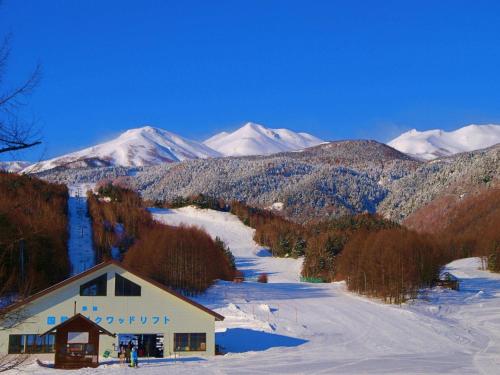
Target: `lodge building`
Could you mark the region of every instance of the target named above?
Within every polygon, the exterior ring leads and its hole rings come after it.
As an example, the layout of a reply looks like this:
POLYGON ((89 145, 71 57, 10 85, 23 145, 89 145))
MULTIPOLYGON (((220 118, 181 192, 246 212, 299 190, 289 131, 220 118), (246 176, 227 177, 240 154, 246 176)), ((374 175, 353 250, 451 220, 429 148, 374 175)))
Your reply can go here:
POLYGON ((104 356, 117 357, 120 345, 132 342, 138 349, 139 356, 158 357, 167 357, 173 354, 188 355, 215 355, 215 321, 224 320, 223 316, 148 278, 140 275, 116 261, 109 261, 100 264, 34 295, 7 308, 7 319, 0 323, 0 356, 4 354, 35 353, 39 354, 61 352, 70 355, 72 351, 85 351, 88 356, 100 357, 104 356), (60 332, 64 332, 63 344, 56 345, 56 337, 60 332), (94 344, 84 341, 89 339, 89 335, 97 338, 94 344), (92 336, 93 332, 97 332, 97 336, 92 336))

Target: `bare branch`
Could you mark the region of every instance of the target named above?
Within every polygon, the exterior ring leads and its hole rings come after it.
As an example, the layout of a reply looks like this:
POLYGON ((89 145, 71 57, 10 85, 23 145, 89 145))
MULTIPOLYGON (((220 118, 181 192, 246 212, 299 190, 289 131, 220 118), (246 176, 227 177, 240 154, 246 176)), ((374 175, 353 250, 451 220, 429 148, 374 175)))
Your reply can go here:
POLYGON ((23 354, 19 355, 4 355, 0 356, 0 373, 9 371, 17 369, 23 365, 30 357, 30 356, 26 354, 23 354))
POLYGON ((0 120, 0 153, 2 153, 24 149, 35 146, 41 143, 41 140, 33 124, 21 123, 19 117, 10 114, 7 119, 7 123, 5 124, 0 120))
MULTIPOLYGON (((0 91, 0 153, 11 152, 29 148, 40 144, 41 140, 34 128, 32 124, 21 121, 20 107, 27 105, 27 99, 38 85, 40 81, 42 72, 40 64, 37 64, 34 70, 24 82, 19 85, 7 90, 0 91)), ((7 65, 11 50, 10 45, 11 36, 9 33, 0 44, 0 85, 4 82, 7 65)))
POLYGON ((8 91, 0 96, 0 109, 5 110, 11 110, 25 104, 25 103, 21 101, 22 98, 30 95, 39 83, 41 78, 41 74, 42 72, 40 63, 39 65, 38 63, 34 70, 29 77, 24 83, 17 87, 8 91))
POLYGON ((2 82, 2 78, 5 73, 6 68, 8 59, 10 55, 10 50, 11 52, 10 46, 11 34, 8 34, 3 40, 2 44, 0 46, 0 85, 2 82))
POLYGON ((28 148, 41 144, 41 141, 37 141, 35 142, 22 144, 18 146, 4 147, 6 148, 0 148, 0 153, 10 152, 13 151, 17 151, 19 150, 28 148))

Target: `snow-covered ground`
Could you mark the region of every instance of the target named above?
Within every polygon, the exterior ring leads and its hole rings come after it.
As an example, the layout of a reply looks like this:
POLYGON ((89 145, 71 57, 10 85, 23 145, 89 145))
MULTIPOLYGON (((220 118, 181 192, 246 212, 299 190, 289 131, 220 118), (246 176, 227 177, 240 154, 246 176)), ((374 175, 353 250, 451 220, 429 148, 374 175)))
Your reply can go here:
MULTIPOLYGON (((300 260, 272 258, 252 240, 253 230, 245 226, 231 214, 187 207, 175 210, 152 210, 155 219, 172 225, 191 224, 205 228, 212 236, 219 236, 227 243, 236 257, 238 266, 250 279, 261 272, 269 273, 269 283, 264 285, 250 280, 243 283, 218 282, 197 300, 225 316, 225 320, 217 324, 216 341, 227 349, 228 354, 211 358, 161 359, 141 362, 139 370, 122 367, 114 362, 103 364, 98 369, 76 371, 77 374, 101 373, 184 374, 460 374, 500 374, 500 276, 479 270, 479 261, 473 258, 454 261, 447 269, 462 280, 460 291, 432 290, 416 302, 401 307, 388 305, 354 295, 346 291, 343 283, 321 284, 299 283, 298 276, 301 264, 300 260)), ((39 367, 34 363, 24 369, 27 373, 54 374, 59 371, 39 367)))
POLYGON ((87 214, 87 205, 86 192, 92 189, 93 186, 86 184, 73 185, 68 187, 70 196, 68 203, 69 227, 69 238, 68 249, 71 266, 71 274, 74 275, 84 271, 94 265, 95 259, 92 243, 92 230, 90 218, 87 214))

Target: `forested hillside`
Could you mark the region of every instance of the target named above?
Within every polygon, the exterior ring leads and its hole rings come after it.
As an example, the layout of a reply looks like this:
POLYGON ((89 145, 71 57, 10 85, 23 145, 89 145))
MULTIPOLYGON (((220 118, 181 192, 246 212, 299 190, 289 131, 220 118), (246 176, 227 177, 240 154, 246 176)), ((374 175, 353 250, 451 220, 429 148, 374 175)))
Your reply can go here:
POLYGON ((487 258, 490 270, 500 273, 500 186, 484 189, 474 194, 467 195, 457 200, 445 199, 437 199, 418 211, 407 220, 407 224, 422 233, 430 233, 436 235, 447 247, 452 254, 453 258, 457 258, 473 256, 481 256, 487 258))
POLYGON ((446 158, 436 160, 422 164, 413 172, 394 182, 387 197, 380 205, 378 209, 381 214, 394 220, 402 221, 420 208, 441 197, 447 197, 458 198, 482 189, 498 185, 500 181, 500 144, 490 148, 456 155, 446 158))
POLYGON ((127 174, 131 175, 130 184, 147 200, 171 201, 177 198, 200 194, 224 199, 229 202, 234 200, 241 201, 251 206, 264 208, 276 202, 283 202, 283 214, 290 219, 300 222, 329 217, 335 217, 366 212, 375 213, 379 204, 388 195, 391 182, 402 177, 416 169, 420 163, 385 145, 374 141, 340 141, 313 147, 300 152, 290 152, 266 156, 236 157, 186 161, 130 170, 122 168, 70 169, 61 168, 41 173, 40 176, 54 182, 96 182, 104 178, 113 179, 127 174))
POLYGON ((25 295, 41 290, 68 277, 70 270, 67 248, 68 234, 67 202, 68 198, 67 186, 51 184, 34 177, 11 174, 0 172, 0 295, 11 293, 25 295))
POLYGON ((451 194, 457 197, 499 183, 500 144, 487 149, 457 155, 425 163, 414 160, 387 146, 373 141, 340 141, 309 148, 301 152, 291 152, 265 156, 241 157, 186 161, 145 168, 92 168, 70 169, 59 168, 39 174, 42 178, 59 183, 80 183, 97 182, 103 179, 115 179, 128 180, 128 184, 141 193, 144 199, 151 201, 181 201, 186 197, 201 194, 230 202, 236 200, 254 207, 267 208, 278 202, 282 203, 281 215, 300 223, 363 213, 378 213, 392 220, 400 222, 423 206, 437 198, 451 194))
POLYGON ((339 274, 345 279, 349 289, 359 293, 382 298, 387 301, 399 303, 408 298, 415 297, 420 289, 431 286, 444 265, 456 259, 478 256, 483 258, 483 263, 492 271, 500 273, 500 188, 491 188, 478 193, 465 197, 449 206, 441 199, 428 205, 417 212, 411 222, 419 231, 402 228, 386 229, 369 233, 364 231, 359 232, 347 242, 339 257, 339 274))

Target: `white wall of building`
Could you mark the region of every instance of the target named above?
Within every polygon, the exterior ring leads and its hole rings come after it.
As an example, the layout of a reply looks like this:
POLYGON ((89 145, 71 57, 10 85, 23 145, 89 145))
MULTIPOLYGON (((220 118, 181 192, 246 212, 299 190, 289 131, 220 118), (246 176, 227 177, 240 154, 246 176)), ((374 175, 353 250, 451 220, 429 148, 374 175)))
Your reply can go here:
MULTIPOLYGON (((23 306, 20 312, 23 317, 22 323, 7 330, 0 330, 0 354, 6 354, 8 350, 9 334, 42 334, 65 319, 74 315, 74 309, 76 301, 76 312, 86 316, 110 332, 117 334, 164 334, 164 357, 174 353, 174 333, 206 333, 206 351, 196 352, 180 352, 181 355, 215 355, 215 317, 207 312, 177 297, 138 277, 115 264, 110 264, 49 293, 23 306), (107 296, 80 296, 80 285, 96 278, 107 273, 107 296), (115 296, 115 272, 141 286, 141 296, 133 297, 115 296)), ((101 334, 99 351, 101 356, 107 349, 115 355, 113 344, 119 345, 118 339, 101 334)))

